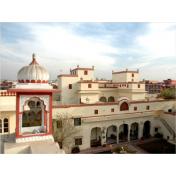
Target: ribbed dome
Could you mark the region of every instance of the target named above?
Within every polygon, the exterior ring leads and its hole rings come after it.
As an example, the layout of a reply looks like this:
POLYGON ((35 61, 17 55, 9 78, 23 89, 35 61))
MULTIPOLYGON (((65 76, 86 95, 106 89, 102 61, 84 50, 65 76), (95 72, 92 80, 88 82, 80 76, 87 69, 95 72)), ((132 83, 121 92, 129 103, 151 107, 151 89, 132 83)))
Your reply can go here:
POLYGON ((22 67, 19 71, 17 75, 18 81, 18 82, 23 83, 47 83, 49 79, 49 74, 47 70, 43 67, 38 64, 35 57, 35 54, 33 54, 32 57, 32 62, 27 66, 22 67))

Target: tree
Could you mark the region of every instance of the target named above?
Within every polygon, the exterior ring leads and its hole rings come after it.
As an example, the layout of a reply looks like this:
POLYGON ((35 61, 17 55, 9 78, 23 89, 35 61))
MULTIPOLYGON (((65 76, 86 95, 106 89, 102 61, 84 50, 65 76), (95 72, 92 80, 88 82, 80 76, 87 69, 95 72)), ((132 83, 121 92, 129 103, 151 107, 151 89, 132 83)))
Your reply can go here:
POLYGON ((75 134, 79 132, 79 130, 74 126, 74 122, 72 116, 66 113, 58 113, 53 121, 53 132, 54 130, 53 134, 55 141, 57 141, 59 144, 61 148, 70 149, 70 145, 72 142, 72 138, 75 134))
POLYGON ((176 88, 167 88, 163 90, 162 89, 160 96, 164 98, 165 99, 175 99, 176 97, 176 88))

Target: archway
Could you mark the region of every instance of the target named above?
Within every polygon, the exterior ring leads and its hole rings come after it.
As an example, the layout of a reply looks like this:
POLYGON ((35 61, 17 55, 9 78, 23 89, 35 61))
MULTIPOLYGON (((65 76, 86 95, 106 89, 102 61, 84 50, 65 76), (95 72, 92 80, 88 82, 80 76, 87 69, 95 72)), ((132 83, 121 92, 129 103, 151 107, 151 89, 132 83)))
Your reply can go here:
POLYGON ((128 140, 128 124, 122 124, 121 126, 120 124, 119 131, 119 142, 124 142, 128 140))
POLYGON ((90 140, 91 144, 91 147, 94 147, 101 146, 101 135, 102 137, 101 132, 101 128, 99 127, 94 127, 96 128, 92 128, 91 133, 91 142, 90 140))
POLYGON ((129 110, 129 106, 127 102, 123 102, 120 106, 120 111, 124 111, 129 110))
POLYGON ((150 136, 150 131, 151 125, 150 121, 146 121, 144 124, 143 131, 143 137, 145 138, 149 138, 150 136))
POLYGON ((107 101, 106 97, 100 97, 99 101, 102 102, 107 102, 107 101))
POLYGON ((115 98, 112 96, 111 96, 108 98, 108 102, 115 102, 115 98))
POLYGON ((138 123, 134 122, 136 123, 132 123, 131 125, 130 134, 130 140, 137 140, 138 138, 138 131, 139 127, 138 123))
POLYGON ((44 102, 37 97, 32 97, 27 101, 25 102, 24 109, 22 115, 22 120, 21 129, 23 134, 37 133, 41 133, 45 132, 44 121, 45 111, 45 107, 44 102))
POLYGON ((115 125, 111 125, 113 126, 109 126, 107 129, 106 138, 106 143, 108 144, 112 144, 117 143, 117 127, 115 125))

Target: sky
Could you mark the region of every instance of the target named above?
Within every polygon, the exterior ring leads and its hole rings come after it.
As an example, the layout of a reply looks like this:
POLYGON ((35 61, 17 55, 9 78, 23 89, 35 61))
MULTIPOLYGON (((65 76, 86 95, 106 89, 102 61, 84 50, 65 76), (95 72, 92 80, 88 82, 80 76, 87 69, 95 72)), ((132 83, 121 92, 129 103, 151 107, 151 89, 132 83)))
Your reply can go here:
POLYGON ((55 80, 59 74, 65 74, 69 73, 69 70, 74 68, 78 65, 81 67, 90 67, 95 66, 95 77, 109 79, 111 79, 112 70, 115 71, 121 71, 127 68, 130 70, 135 70, 139 69, 141 79, 151 80, 176 79, 176 23, 135 23, 131 22, 127 23, 88 23, 90 22, 82 23, 68 23, 64 22, 60 23, 31 23, 27 22, 23 23, 0 23, 0 79, 17 80, 17 72, 24 66, 28 65, 32 59, 32 53, 35 53, 38 63, 46 68, 50 74, 50 79, 55 80))

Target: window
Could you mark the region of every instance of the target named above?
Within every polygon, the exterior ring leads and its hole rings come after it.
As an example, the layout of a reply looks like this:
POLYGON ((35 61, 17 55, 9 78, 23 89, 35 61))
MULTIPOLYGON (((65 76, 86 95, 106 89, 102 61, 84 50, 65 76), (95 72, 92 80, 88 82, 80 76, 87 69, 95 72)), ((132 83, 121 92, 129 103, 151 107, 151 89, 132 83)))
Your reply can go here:
POLYGON ((112 96, 111 96, 108 98, 108 102, 115 102, 115 98, 112 96))
POLYGON ((69 89, 72 89, 72 84, 69 84, 69 89))
POLYGON ((88 71, 86 69, 84 72, 84 75, 88 75, 88 71))
POLYGON ((134 79, 130 80, 133 82, 134 82, 134 79))
POLYGON ((134 77, 134 74, 132 72, 132 77, 134 77))
POLYGON ((129 110, 129 108, 128 103, 124 102, 120 105, 120 111, 124 111, 129 110))
POLYGON ((111 108, 111 112, 114 112, 114 108, 111 108))
POLYGON ((74 118, 74 126, 81 126, 81 118, 74 118))
POLYGON ((138 88, 140 88, 140 84, 138 84, 138 88))
POLYGON ((8 126, 9 126, 8 121, 8 119, 6 117, 4 120, 4 133, 8 132, 9 131, 8 126))
POLYGON ((158 132, 158 127, 155 127, 155 132, 158 132))
POLYGON ((62 120, 58 120, 57 123, 57 128, 62 128, 62 120))
POLYGON ((94 110, 94 114, 98 114, 98 110, 94 110))
POLYGON ((135 105, 134 110, 135 111, 137 111, 137 107, 135 105))
POLYGON ((172 111, 172 109, 168 109, 168 112, 171 113, 172 111))
POLYGON ((150 108, 149 104, 147 107, 146 105, 146 110, 149 110, 150 108))
POLYGON ((92 84, 88 84, 88 88, 92 88, 92 84))
POLYGON ((75 145, 82 145, 82 138, 75 138, 75 145))
POLYGON ((102 102, 106 102, 106 100, 107 102, 106 97, 100 97, 99 101, 102 102))
POLYGON ((0 133, 2 133, 2 120, 0 118, 0 133))

